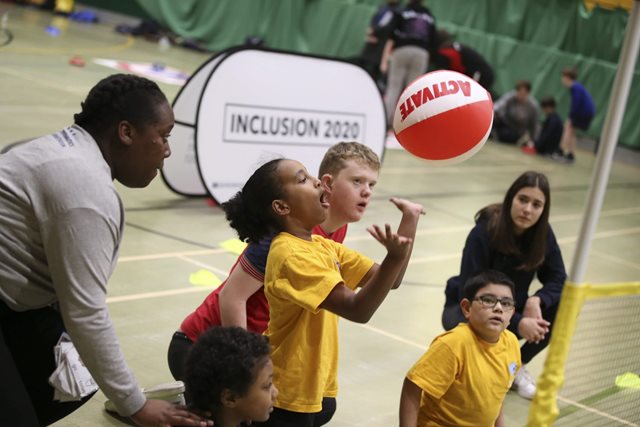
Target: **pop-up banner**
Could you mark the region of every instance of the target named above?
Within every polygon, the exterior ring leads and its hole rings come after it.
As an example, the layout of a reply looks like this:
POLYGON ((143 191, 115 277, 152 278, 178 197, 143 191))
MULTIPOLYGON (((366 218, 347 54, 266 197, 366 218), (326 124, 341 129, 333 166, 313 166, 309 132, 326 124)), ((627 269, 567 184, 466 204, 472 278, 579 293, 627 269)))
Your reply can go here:
POLYGON ((173 155, 164 162, 163 178, 170 188, 183 195, 210 195, 218 204, 226 201, 238 191, 255 169, 268 160, 278 157, 285 157, 301 161, 313 175, 317 174, 321 159, 330 146, 341 141, 358 141, 368 146, 381 157, 384 150, 386 127, 383 102, 375 83, 364 70, 352 64, 338 60, 253 48, 224 51, 202 66, 185 86, 174 102, 176 125, 171 140, 173 155), (194 179, 194 169, 199 180, 194 179))
POLYGON ((195 155, 195 135, 197 111, 203 89, 209 77, 220 60, 230 52, 223 51, 209 59, 196 70, 181 89, 172 104, 175 120, 175 124, 171 133, 170 142, 172 154, 169 158, 165 160, 161 175, 165 183, 172 191, 185 196, 206 196, 207 192, 201 180, 199 173, 195 155))

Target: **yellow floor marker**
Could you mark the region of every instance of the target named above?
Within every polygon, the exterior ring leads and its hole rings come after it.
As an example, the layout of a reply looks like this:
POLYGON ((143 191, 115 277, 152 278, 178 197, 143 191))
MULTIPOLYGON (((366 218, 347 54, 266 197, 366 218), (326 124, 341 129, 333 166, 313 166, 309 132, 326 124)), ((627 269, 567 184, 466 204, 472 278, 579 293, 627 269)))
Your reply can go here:
POLYGON ((638 374, 632 373, 627 372, 627 373, 617 376, 615 382, 616 386, 623 388, 627 388, 640 389, 640 377, 638 374))
POLYGON ((200 269, 194 273, 191 273, 189 277, 189 282, 193 285, 198 286, 215 287, 219 286, 222 282, 215 274, 208 270, 204 269, 200 269))
POLYGON ((219 246, 230 252, 238 255, 242 253, 242 252, 245 248, 247 244, 243 242, 238 239, 230 239, 222 242, 221 242, 219 246))

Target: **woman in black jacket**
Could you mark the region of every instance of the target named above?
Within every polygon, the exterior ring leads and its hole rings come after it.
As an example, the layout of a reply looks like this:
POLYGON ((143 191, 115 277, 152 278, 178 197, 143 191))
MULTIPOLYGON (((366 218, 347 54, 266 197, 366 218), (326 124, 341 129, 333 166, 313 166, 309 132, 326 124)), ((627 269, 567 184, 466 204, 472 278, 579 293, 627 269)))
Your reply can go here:
POLYGON ((442 320, 444 328, 448 330, 464 320, 459 305, 462 289, 467 280, 482 271, 490 269, 498 270, 509 276, 516 285, 516 310, 508 328, 525 342, 521 349, 523 367, 517 374, 514 386, 522 397, 531 399, 535 393, 535 383, 524 367, 531 359, 547 346, 550 338, 551 325, 554 321, 566 275, 563 259, 554 234, 548 222, 550 207, 550 193, 548 180, 544 174, 528 171, 517 178, 507 191, 503 203, 490 205, 480 210, 475 216, 476 224, 468 235, 463 252, 460 273, 448 280, 445 293, 446 299, 442 320), (543 286, 530 296, 529 289, 535 276, 543 286))

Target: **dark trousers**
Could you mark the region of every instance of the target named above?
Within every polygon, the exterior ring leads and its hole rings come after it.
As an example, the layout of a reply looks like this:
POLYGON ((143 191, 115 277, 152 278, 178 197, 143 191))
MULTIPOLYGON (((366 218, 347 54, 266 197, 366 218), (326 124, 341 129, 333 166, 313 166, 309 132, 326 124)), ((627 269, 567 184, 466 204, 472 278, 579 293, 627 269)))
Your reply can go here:
POLYGON ((275 408, 266 422, 260 423, 253 422, 251 426, 258 427, 319 427, 328 423, 335 413, 337 404, 335 398, 324 398, 322 401, 322 410, 317 413, 301 413, 284 410, 285 409, 275 408))
POLYGON ((54 388, 47 382, 56 367, 53 349, 65 329, 59 312, 50 307, 22 312, 15 312, 0 300, 0 427, 31 427, 51 424, 63 418, 80 407, 94 395, 92 394, 79 401, 61 403, 53 400, 54 388))
POLYGON ((173 336, 168 349, 168 363, 171 374, 177 380, 184 381, 185 370, 185 363, 188 352, 193 343, 184 332, 176 331, 173 336))
POLYGON ((501 119, 496 115, 494 118, 493 128, 493 132, 497 138, 499 142, 513 144, 515 144, 518 140, 524 133, 524 132, 516 128, 505 121, 501 119))
MULTIPOLYGON (((466 322, 461 310, 459 304, 450 304, 445 306, 442 316, 442 324, 445 330, 449 330, 455 327, 461 322, 466 322)), ((521 346, 521 355, 522 363, 527 364, 548 345, 551 337, 552 329, 539 344, 526 342, 521 346)), ((558 304, 542 309, 542 317, 546 320, 550 322, 553 328, 558 307, 558 304)), ((522 338, 516 329, 516 324, 510 324, 508 329, 516 335, 520 339, 522 338)))

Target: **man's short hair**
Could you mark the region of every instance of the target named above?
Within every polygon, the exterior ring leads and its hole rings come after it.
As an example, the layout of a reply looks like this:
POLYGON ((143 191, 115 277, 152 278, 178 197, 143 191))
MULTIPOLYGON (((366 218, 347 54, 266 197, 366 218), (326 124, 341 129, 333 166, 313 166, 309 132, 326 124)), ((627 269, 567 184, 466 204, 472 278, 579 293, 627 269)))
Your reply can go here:
POLYGON ((515 85, 515 89, 517 90, 521 88, 524 88, 528 91, 526 92, 531 92, 531 85, 530 81, 526 80, 518 80, 515 85))

